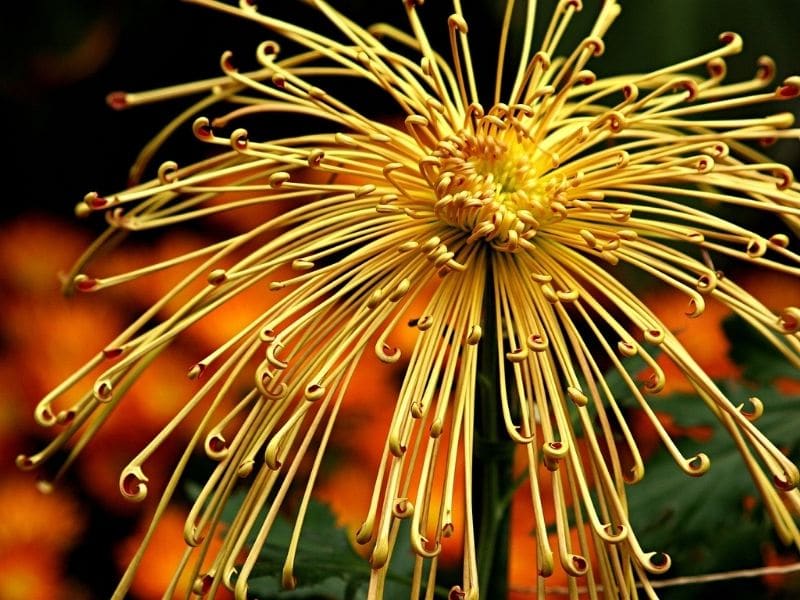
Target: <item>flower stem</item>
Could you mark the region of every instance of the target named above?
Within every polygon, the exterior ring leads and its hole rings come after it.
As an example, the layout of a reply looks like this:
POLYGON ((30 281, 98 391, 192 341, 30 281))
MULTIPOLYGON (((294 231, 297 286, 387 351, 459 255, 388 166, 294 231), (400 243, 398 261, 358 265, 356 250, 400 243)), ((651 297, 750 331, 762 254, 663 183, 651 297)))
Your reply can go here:
POLYGON ((499 365, 497 352, 493 344, 499 334, 494 319, 495 309, 492 294, 488 294, 483 338, 487 342, 482 344, 479 356, 477 402, 475 418, 475 451, 473 467, 473 497, 476 518, 478 574, 481 598, 503 599, 507 596, 508 550, 510 527, 510 513, 508 509, 511 489, 515 487, 513 479, 513 458, 514 444, 505 431, 500 412, 497 386, 499 365))

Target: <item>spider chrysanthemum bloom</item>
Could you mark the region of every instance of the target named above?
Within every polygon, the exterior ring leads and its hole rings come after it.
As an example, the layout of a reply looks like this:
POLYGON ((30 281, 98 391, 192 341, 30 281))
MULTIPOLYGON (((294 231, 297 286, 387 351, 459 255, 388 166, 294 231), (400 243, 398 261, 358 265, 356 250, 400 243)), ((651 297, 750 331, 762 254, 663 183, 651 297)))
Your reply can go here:
MULTIPOLYGON (((170 424, 127 467, 119 480, 123 494, 140 499, 146 491, 145 461, 192 410, 203 417, 156 510, 153 527, 163 514, 193 450, 202 446, 217 465, 197 498, 186 523, 187 558, 180 568, 197 581, 197 592, 213 593, 224 584, 245 598, 247 581, 287 495, 299 485, 294 534, 283 569, 283 585, 294 586, 293 564, 303 518, 330 432, 364 352, 393 364, 402 358, 389 335, 400 322, 419 330, 386 436, 370 506, 356 539, 370 549, 372 597, 380 597, 400 520, 409 519, 410 544, 417 557, 413 591, 434 586, 437 555, 456 527, 463 530, 463 582, 450 593, 475 598, 479 585, 472 498, 473 468, 479 364, 494 364, 495 412, 512 440, 526 450, 538 550, 531 560, 542 595, 547 577, 558 568, 607 598, 637 596, 637 584, 670 568, 667 555, 642 548, 627 516, 625 489, 646 471, 626 420, 623 402, 643 409, 681 470, 696 477, 710 468, 707 455, 683 456, 647 403, 665 384, 656 353, 674 362, 696 390, 699 410, 711 410, 735 441, 784 541, 800 543, 791 512, 800 508, 799 470, 760 433, 755 422, 765 407, 755 398, 751 407, 734 406, 641 300, 616 276, 627 266, 687 295, 688 315, 699 316, 707 302, 721 302, 763 334, 785 356, 800 366, 800 308, 790 307, 775 315, 714 266, 714 257, 798 276, 800 259, 787 245, 800 229, 800 194, 789 169, 752 149, 750 143, 798 136, 788 112, 755 118, 727 118, 725 110, 792 99, 800 95, 800 77, 770 87, 775 65, 763 57, 753 80, 726 84, 725 58, 741 51, 740 36, 724 32, 719 49, 649 73, 598 79, 586 66, 604 51, 603 37, 621 9, 613 0, 598 5, 594 26, 574 49, 559 43, 581 1, 559 1, 535 52, 532 37, 537 2, 506 8, 493 96, 480 98, 472 67, 468 26, 458 0, 448 23, 451 58, 436 55, 417 14, 422 1, 405 0, 411 34, 381 24, 365 30, 320 0, 308 1, 340 31, 335 39, 268 16, 244 0, 240 5, 194 1, 254 21, 307 50, 284 58, 277 41, 265 41, 256 52, 260 68, 239 72, 229 52, 222 57, 223 77, 145 94, 112 94, 115 106, 204 92, 205 97, 177 118, 144 153, 136 174, 165 136, 188 119, 227 104, 239 105, 193 122, 196 137, 220 148, 214 157, 188 167, 164 163, 156 179, 111 196, 87 195, 81 213, 104 211, 111 230, 78 264, 70 283, 80 291, 94 291, 190 260, 201 261, 188 277, 40 404, 38 421, 64 429, 49 448, 18 463, 33 469, 77 433, 79 449, 147 363, 194 322, 214 318, 213 310, 255 284, 281 293, 247 327, 189 370, 199 389, 170 424), (280 205, 281 214, 231 238, 152 267, 109 278, 94 278, 84 270, 96 248, 119 233, 177 224, 259 204, 280 205), (406 117, 402 126, 380 122, 321 87, 340 75, 392 100, 406 117), (319 132, 256 140, 240 123, 269 117, 271 112, 329 122, 319 132), (61 406, 58 397, 97 367, 104 371, 74 407, 61 406), (770 237, 708 211, 771 217, 770 237), (221 509, 243 479, 248 492, 232 523, 220 526, 221 509), (506 58, 509 24, 516 15, 525 21, 520 57, 506 58), (551 546, 541 490, 552 490, 557 542, 551 546), (167 317, 162 310, 198 279, 206 284, 167 317), (253 387, 230 407, 224 401, 244 372, 253 387), (624 391, 612 390, 603 376, 608 368, 621 376, 624 391), (205 550, 221 531, 225 541, 212 557, 205 550), (650 376, 640 388, 636 375, 645 366, 650 376), (303 481, 296 477, 308 452, 303 481)), ((119 589, 124 594, 140 552, 119 589)))

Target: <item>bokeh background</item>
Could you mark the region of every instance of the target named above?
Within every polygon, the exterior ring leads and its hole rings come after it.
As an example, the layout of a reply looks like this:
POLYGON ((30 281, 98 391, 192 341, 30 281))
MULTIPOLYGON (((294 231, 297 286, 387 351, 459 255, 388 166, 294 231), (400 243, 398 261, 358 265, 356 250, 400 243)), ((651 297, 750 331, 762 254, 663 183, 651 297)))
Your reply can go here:
MULTIPOLYGON (((51 494, 39 494, 32 476, 16 471, 14 456, 37 449, 48 439, 32 420, 34 403, 169 287, 169 280, 157 278, 97 295, 63 298, 58 277, 102 228, 101 220, 77 221, 72 208, 90 189, 106 193, 123 187, 138 149, 186 103, 181 100, 119 112, 107 108, 105 94, 118 89, 141 90, 219 74, 218 57, 226 48, 246 56, 264 36, 257 26, 172 0, 102 1, 34 0, 0 19, 0 108, 3 142, 0 251, 0 600, 91 599, 108 597, 141 531, 148 506, 125 503, 117 489, 118 472, 190 394, 184 371, 196 360, 199 347, 212 347, 241 324, 243 306, 234 306, 179 345, 146 376, 51 494)), ((795 0, 623 0, 623 14, 608 36, 605 56, 589 65, 601 74, 640 71, 693 56, 716 46, 716 34, 731 29, 745 36, 745 52, 729 62, 730 79, 751 77, 757 57, 767 53, 778 61, 778 78, 800 72, 800 3, 795 0)), ((714 479, 688 482, 667 466, 656 466, 644 484, 661 493, 634 500, 635 507, 651 517, 652 540, 684 540, 670 549, 679 575, 795 562, 799 557, 779 546, 764 521, 744 472, 735 468, 714 479), (680 496, 690 483, 713 514, 727 510, 728 520, 697 514, 698 506, 663 506, 663 496, 680 496), (745 482, 731 486, 727 477, 745 482)), ((383 441, 374 423, 389 416, 399 371, 369 368, 355 383, 352 406, 334 443, 333 459, 319 489, 319 499, 331 506, 341 527, 356 527, 373 482, 374 447, 383 441)), ((786 418, 800 424, 800 379, 765 360, 765 371, 749 374, 741 363, 752 355, 738 353, 724 326, 728 315, 715 304, 689 327, 682 315, 685 299, 662 294, 650 300, 711 375, 735 390, 763 388, 775 396, 786 418)), ((180 551, 181 513, 170 513, 130 595, 141 600, 159 598, 180 551)), ((798 575, 665 590, 664 598, 701 598, 722 592, 733 598, 794 598, 800 596, 798 575)), ((473 0, 464 4, 477 40, 489 40, 472 48, 477 68, 490 81, 496 55, 494 37, 504 3, 473 0)), ((174 254, 203 240, 211 231, 195 229, 143 240, 118 257, 120 269, 174 254)), ((526 598, 534 577, 527 558, 533 550, 532 525, 523 509, 513 510, 511 576, 515 598, 526 598)), ((800 282, 757 273, 740 274, 767 304, 779 308, 800 301, 800 282)), ((689 443, 716 444, 714 429, 687 409, 677 415, 662 414, 673 435, 689 443)), ((401 2, 353 0, 335 3, 362 22, 403 22, 401 2)), ((446 44, 446 20, 451 4, 430 0, 423 9, 432 34, 446 44)), ((162 159, 200 156, 187 126, 165 148, 162 159)), ((154 489, 162 482, 181 443, 191 432, 186 428, 149 471, 154 489)), ((800 174, 800 143, 777 145, 769 151, 800 174)), ((264 2, 266 10, 315 22, 299 2, 264 2)), ((638 434, 656 465, 664 463, 652 432, 642 418, 638 434)), ((780 441, 790 451, 796 450, 800 432, 782 431, 780 441)), ((218 221, 210 226, 222 229, 242 227, 242 223, 218 221)), ((671 393, 686 392, 677 378, 671 393)), ((555 2, 544 0, 542 14, 555 2)), ((596 0, 586 0, 588 14, 596 0)))

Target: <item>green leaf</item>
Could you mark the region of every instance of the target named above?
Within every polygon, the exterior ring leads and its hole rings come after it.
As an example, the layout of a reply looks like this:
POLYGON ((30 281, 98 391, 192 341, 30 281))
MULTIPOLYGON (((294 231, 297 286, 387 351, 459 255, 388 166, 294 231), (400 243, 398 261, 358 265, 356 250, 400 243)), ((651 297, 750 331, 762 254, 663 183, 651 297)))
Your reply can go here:
POLYGON ((797 368, 792 365, 761 335, 742 318, 735 315, 723 320, 723 328, 728 339, 732 341, 729 356, 734 362, 742 367, 744 378, 757 383, 770 384, 780 377, 789 377, 796 378, 800 377, 800 373, 797 368))
MULTIPOLYGON (((277 518, 248 583, 250 594, 263 600, 306 599, 365 600, 371 571, 367 561, 355 552, 345 529, 337 527, 335 517, 328 506, 312 500, 309 504, 299 542, 294 568, 297 585, 296 590, 286 590, 281 587, 280 576, 294 527, 283 517, 277 518)), ((410 547, 408 523, 402 522, 392 557, 383 596, 386 600, 408 599, 414 565, 414 558, 410 547)))
MULTIPOLYGON (((645 550, 665 551, 671 555, 676 572, 681 575, 760 566, 760 545, 772 541, 772 527, 760 501, 753 510, 745 510, 745 497, 759 498, 757 490, 732 439, 698 397, 684 394, 650 400, 654 410, 669 413, 677 425, 686 427, 705 426, 711 430, 711 438, 705 442, 684 437, 675 441, 686 457, 705 452, 711 460, 711 468, 704 476, 695 479, 684 474, 664 449, 647 460, 645 478, 641 484, 627 488, 631 521, 645 550)), ((788 397, 771 388, 762 388, 758 393, 734 383, 720 385, 734 404, 747 403, 749 397, 756 395, 762 400, 766 411, 755 424, 771 441, 792 455, 800 448, 800 432, 796 420, 800 397, 788 397)), ((683 598, 683 592, 671 592, 665 598, 683 598)))
POLYGON ((366 561, 355 552, 351 545, 345 530, 336 525, 335 517, 328 506, 317 502, 311 502, 307 510, 295 560, 294 573, 297 580, 297 590, 285 590, 280 587, 280 576, 294 527, 283 517, 277 517, 248 584, 252 594, 262 599, 305 598, 329 598, 333 599, 358 598, 359 588, 368 581, 370 569, 366 561))

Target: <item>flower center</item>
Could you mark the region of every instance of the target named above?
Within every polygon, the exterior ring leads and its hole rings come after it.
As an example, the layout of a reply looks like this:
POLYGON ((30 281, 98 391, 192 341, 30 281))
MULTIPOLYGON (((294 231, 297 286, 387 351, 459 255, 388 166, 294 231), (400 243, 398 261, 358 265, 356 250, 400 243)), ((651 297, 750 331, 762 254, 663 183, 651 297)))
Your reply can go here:
POLYGON ((550 213, 550 195, 545 188, 545 183, 535 169, 533 160, 536 150, 530 144, 502 132, 494 135, 479 132, 453 136, 439 143, 433 154, 440 165, 435 186, 437 200, 434 210, 437 217, 449 224, 470 232, 468 244, 483 239, 499 250, 514 252, 527 240, 533 237, 550 213))

